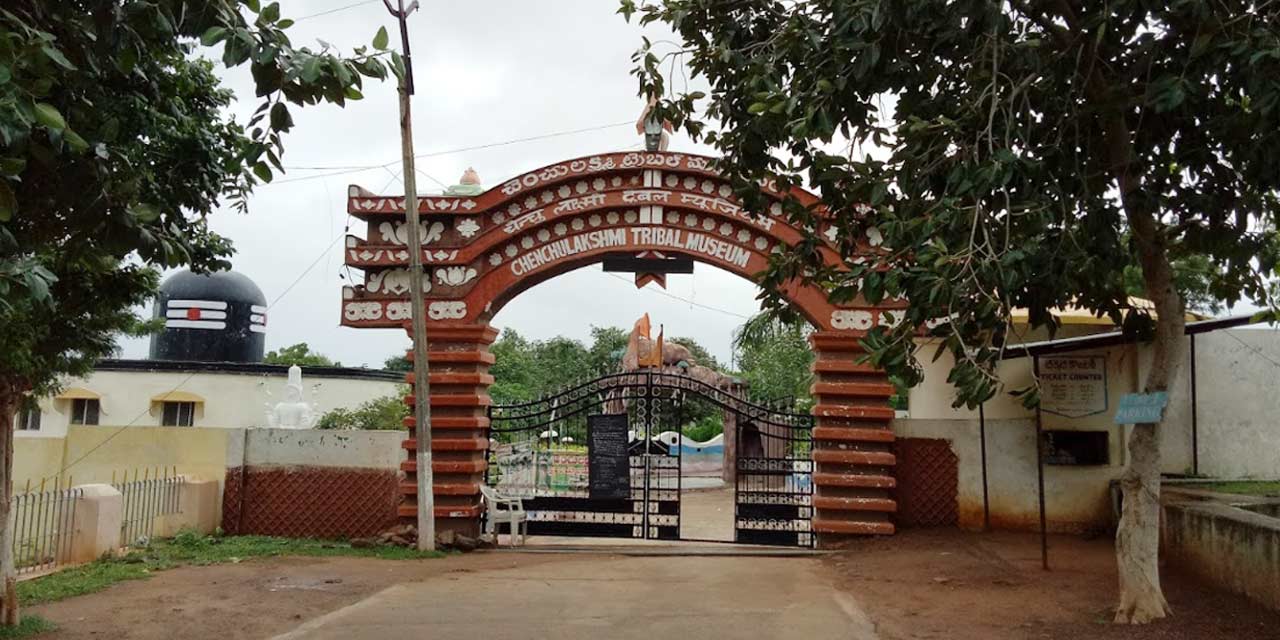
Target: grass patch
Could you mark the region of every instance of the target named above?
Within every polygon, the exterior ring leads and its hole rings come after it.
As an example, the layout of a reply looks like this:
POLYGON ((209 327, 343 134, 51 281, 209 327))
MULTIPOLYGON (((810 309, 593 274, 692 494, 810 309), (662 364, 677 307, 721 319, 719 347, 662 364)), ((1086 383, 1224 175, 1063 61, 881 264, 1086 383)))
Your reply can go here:
POLYGON ((53 631, 56 627, 53 623, 37 615, 23 615, 19 624, 15 627, 0 626, 0 640, 7 640, 25 638, 47 632, 53 631))
POLYGON ((1271 481, 1267 482, 1257 481, 1234 481, 1191 485, 1195 488, 1224 493, 1258 496, 1280 496, 1280 481, 1271 481))
POLYGON ((119 582, 149 577, 150 569, 143 563, 127 563, 120 559, 107 559, 70 568, 42 577, 18 583, 17 588, 20 604, 31 605, 61 600, 67 598, 99 591, 119 582))
POLYGON ((103 559, 89 564, 74 567, 17 584, 20 602, 25 605, 45 603, 99 591, 119 582, 147 578, 155 572, 186 565, 202 566, 225 563, 236 563, 252 558, 290 556, 331 557, 363 557, 396 560, 435 558, 445 556, 440 552, 422 552, 395 546, 356 548, 345 542, 260 536, 203 536, 192 533, 181 533, 171 539, 155 540, 149 547, 130 551, 124 557, 103 559))

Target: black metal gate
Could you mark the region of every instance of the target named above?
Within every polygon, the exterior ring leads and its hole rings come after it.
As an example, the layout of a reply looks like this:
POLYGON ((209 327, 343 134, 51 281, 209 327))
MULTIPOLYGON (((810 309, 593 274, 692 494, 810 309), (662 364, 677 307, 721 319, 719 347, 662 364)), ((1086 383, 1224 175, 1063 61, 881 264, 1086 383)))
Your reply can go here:
POLYGON ((680 539, 683 439, 682 410, 687 400, 704 400, 726 411, 725 441, 732 439, 741 455, 736 470, 734 539, 738 542, 810 546, 811 480, 812 463, 808 454, 813 417, 751 402, 731 392, 682 374, 645 371, 607 375, 571 386, 551 396, 533 401, 490 406, 489 457, 485 481, 504 495, 522 498, 529 515, 530 535, 599 536, 650 539, 680 539), (604 431, 626 429, 626 460, 606 487, 600 474, 611 469, 600 463, 600 450, 592 451, 591 437, 599 448, 604 431))
POLYGON ((735 534, 735 542, 755 544, 812 547, 817 543, 811 527, 813 507, 812 415, 746 404, 736 415, 735 534))

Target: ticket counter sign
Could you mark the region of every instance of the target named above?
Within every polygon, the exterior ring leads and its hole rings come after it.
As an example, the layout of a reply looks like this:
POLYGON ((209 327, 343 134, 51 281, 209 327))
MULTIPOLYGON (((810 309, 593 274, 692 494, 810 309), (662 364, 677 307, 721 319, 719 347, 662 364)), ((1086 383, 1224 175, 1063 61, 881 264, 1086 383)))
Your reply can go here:
POLYGON ((1106 356, 1045 356, 1040 358, 1041 409, 1045 412, 1070 418, 1078 418, 1105 413, 1108 408, 1106 366, 1106 356))

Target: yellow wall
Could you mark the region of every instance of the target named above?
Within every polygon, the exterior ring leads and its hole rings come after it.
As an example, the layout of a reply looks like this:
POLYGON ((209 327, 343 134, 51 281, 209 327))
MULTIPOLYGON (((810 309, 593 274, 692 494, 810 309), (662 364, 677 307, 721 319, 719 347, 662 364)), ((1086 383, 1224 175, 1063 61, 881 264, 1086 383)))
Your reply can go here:
POLYGON ((213 427, 146 427, 70 426, 66 438, 15 438, 16 467, 15 490, 22 492, 29 477, 35 489, 43 477, 51 488, 61 469, 67 469, 59 481, 62 486, 123 481, 126 471, 130 477, 160 470, 185 475, 195 480, 224 481, 227 467, 238 467, 242 464, 397 469, 405 456, 401 443, 404 433, 391 431, 367 431, 337 432, 318 430, 260 429, 250 430, 213 427), (246 444, 250 445, 251 455, 245 459, 246 444))
POLYGON ((29 486, 31 491, 38 491, 42 479, 47 478, 48 487, 52 487, 58 471, 62 467, 64 438, 14 438, 14 469, 13 488, 15 493, 26 493, 29 486))
POLYGON ((227 438, 232 435, 241 435, 241 431, 215 428, 151 427, 135 427, 73 426, 69 428, 66 461, 71 467, 68 472, 77 484, 93 482, 110 482, 113 471, 118 475, 127 470, 143 470, 148 467, 163 466, 176 467, 178 472, 202 479, 220 481, 224 478, 227 459, 227 438))

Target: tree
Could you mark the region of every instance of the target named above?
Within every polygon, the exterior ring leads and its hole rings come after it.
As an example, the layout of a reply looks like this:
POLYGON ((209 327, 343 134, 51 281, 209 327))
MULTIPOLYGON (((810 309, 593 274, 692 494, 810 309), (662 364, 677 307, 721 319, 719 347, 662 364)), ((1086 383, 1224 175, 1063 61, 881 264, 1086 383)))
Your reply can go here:
POLYGON ((490 396, 495 404, 505 404, 532 399, 538 395, 541 384, 530 343, 514 330, 507 328, 502 331, 500 337, 489 349, 496 360, 489 370, 495 379, 489 390, 490 396))
POLYGON ((557 336, 543 341, 536 341, 531 344, 531 354, 537 374, 536 381, 537 392, 541 394, 554 393, 575 382, 588 379, 594 375, 589 368, 589 352, 580 341, 562 336, 557 336))
POLYGON ((588 348, 589 356, 589 365, 592 375, 602 375, 619 371, 621 367, 622 359, 628 346, 630 333, 620 327, 596 327, 591 327, 592 345, 588 348))
POLYGON ((688 337, 671 337, 668 341, 680 344, 688 348, 695 361, 689 364, 698 364, 712 369, 719 370, 721 366, 707 349, 693 339, 688 337))
POLYGON ((329 430, 401 430, 405 428, 403 422, 410 413, 404 399, 409 392, 405 387, 400 393, 363 402, 354 409, 338 408, 325 413, 317 420, 315 428, 329 430))
MULTIPOLYGON (((129 309, 146 301, 157 288, 157 269, 188 265, 197 270, 225 269, 232 243, 208 230, 207 219, 223 197, 243 212, 252 189, 282 170, 283 136, 292 126, 289 105, 339 104, 361 97, 362 77, 385 78, 388 67, 380 59, 388 37, 383 30, 374 37, 375 52, 360 47, 351 58, 293 45, 285 33, 293 21, 281 18, 278 2, 262 6, 258 0, 79 0, 72 2, 9 0, 0 9, 0 353, 0 569, 3 624, 18 623, 9 517, 11 485, 13 412, 25 394, 44 395, 57 386, 60 376, 82 374, 112 349, 114 335, 137 328, 129 309), (226 67, 249 66, 260 105, 247 124, 238 123, 224 116, 233 94, 221 87, 211 62, 194 56, 196 46, 221 47, 221 61, 226 67)), ((402 68, 392 53, 391 67, 402 68)))
POLYGON ((806 410, 813 405, 809 391, 814 379, 810 368, 815 357, 807 342, 811 329, 807 323, 798 319, 782 319, 773 314, 762 312, 755 315, 735 331, 733 345, 736 365, 753 396, 769 400, 788 400, 799 410, 806 410))
MULTIPOLYGON (((1222 309, 1222 303, 1212 289, 1213 262, 1209 258, 1199 255, 1189 255, 1182 258, 1173 260, 1171 264, 1173 272, 1173 285, 1189 310, 1208 313, 1219 313, 1222 309)), ((1128 265, 1123 273, 1125 291, 1130 295, 1140 297, 1145 296, 1145 285, 1143 272, 1140 266, 1128 265)))
POLYGON ((495 363, 489 370, 496 380, 490 388, 490 396, 499 404, 529 400, 541 395, 556 393, 574 382, 617 371, 620 365, 622 353, 626 349, 629 333, 617 327, 591 327, 592 344, 588 349, 580 341, 561 336, 542 341, 529 341, 512 329, 504 329, 499 338, 490 348, 495 357, 495 363))
POLYGON ((322 354, 311 351, 307 343, 303 342, 268 352, 265 356, 263 361, 268 364, 289 365, 297 365, 303 367, 319 367, 342 366, 340 362, 335 362, 322 354))
MULTIPOLYGON (((920 381, 915 336, 928 321, 943 321, 933 333, 958 362, 951 374, 959 404, 975 406, 1002 388, 994 368, 1007 341, 1017 341, 1010 310, 1025 307, 1032 327, 1057 328, 1050 311, 1062 306, 1084 307, 1129 329, 1152 328, 1152 361, 1143 388, 1148 392, 1169 390, 1183 360, 1184 302, 1175 286, 1174 263, 1197 254, 1210 262, 1209 289, 1229 304, 1245 297, 1270 305, 1266 284, 1276 267, 1275 232, 1280 199, 1280 4, 1224 1, 1082 3, 1075 0, 980 2, 841 0, 789 4, 768 0, 672 0, 641 5, 623 0, 620 13, 674 28, 682 48, 665 52, 645 44, 635 57, 641 94, 661 99, 655 114, 714 146, 724 156, 716 163, 748 210, 765 211, 765 184, 783 190, 805 182, 821 196, 822 206, 809 209, 787 196, 782 211, 810 237, 773 258, 761 279, 769 307, 784 307, 779 285, 801 278, 829 290, 832 301, 905 299, 911 304, 893 329, 877 327, 862 341, 871 361, 911 385, 920 381), (660 69, 679 61, 712 92, 669 92, 660 69), (1137 265, 1155 313, 1129 307, 1123 277, 1127 266, 1137 265), (818 249, 829 237, 843 264, 826 266, 818 249)), ((1158 576, 1159 429, 1143 423, 1131 431, 1129 465, 1123 477, 1124 505, 1116 542, 1120 592, 1115 621, 1141 623, 1169 614, 1158 576)), ((1032 388, 1020 390, 1029 406, 1040 401, 1032 388)))
POLYGON ((407 372, 412 371, 412 364, 406 355, 390 356, 384 362, 384 369, 390 371, 396 371, 407 372))

